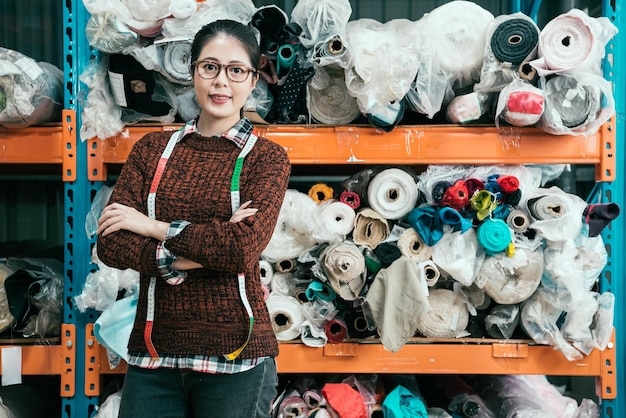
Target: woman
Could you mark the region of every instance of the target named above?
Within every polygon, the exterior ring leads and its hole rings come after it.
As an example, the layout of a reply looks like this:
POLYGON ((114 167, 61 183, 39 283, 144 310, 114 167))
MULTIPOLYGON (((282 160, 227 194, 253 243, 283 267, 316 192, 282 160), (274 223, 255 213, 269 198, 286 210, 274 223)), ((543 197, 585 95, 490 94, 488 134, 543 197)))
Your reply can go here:
POLYGON ((242 116, 242 109, 258 78, 259 47, 252 29, 237 22, 222 20, 204 26, 196 35, 191 48, 192 63, 191 68, 200 115, 179 131, 149 133, 136 143, 122 170, 110 200, 99 221, 97 251, 100 260, 113 268, 139 270, 141 278, 137 313, 129 344, 129 365, 123 388, 119 417, 269 417, 272 399, 276 396, 277 377, 274 357, 279 353, 260 283, 259 258, 271 237, 289 181, 290 165, 284 148, 264 138, 257 138, 248 119, 242 116))

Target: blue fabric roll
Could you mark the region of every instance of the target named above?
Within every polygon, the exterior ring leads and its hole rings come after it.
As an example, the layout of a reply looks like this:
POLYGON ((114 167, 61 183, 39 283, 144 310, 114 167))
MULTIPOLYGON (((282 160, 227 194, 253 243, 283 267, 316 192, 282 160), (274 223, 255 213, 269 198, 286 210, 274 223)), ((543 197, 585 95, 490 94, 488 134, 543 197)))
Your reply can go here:
POLYGON ((429 206, 421 206, 423 207, 414 208, 407 216, 407 221, 411 227, 415 229, 418 234, 428 246, 434 246, 443 236, 443 223, 438 213, 437 208, 429 206))
POLYGON ((511 235, 509 227, 503 220, 499 219, 487 218, 478 228, 477 233, 477 237, 480 244, 484 249, 487 255, 492 255, 506 250, 511 242, 511 235))

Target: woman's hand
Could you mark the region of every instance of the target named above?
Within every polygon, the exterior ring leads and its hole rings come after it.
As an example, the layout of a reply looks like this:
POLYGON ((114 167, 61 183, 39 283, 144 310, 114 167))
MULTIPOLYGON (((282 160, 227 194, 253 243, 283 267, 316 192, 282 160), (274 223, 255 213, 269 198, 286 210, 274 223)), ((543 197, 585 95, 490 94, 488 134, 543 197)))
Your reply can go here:
POLYGON ((121 230, 127 230, 143 236, 156 238, 162 241, 165 240, 169 224, 161 221, 153 220, 144 214, 133 208, 119 203, 114 203, 104 208, 99 219, 97 234, 100 236, 105 236, 111 233, 121 230))
POLYGON ((230 218, 229 222, 234 223, 240 222, 246 218, 251 216, 257 213, 258 209, 254 208, 249 208, 249 206, 252 202, 251 200, 242 204, 236 212, 230 218))

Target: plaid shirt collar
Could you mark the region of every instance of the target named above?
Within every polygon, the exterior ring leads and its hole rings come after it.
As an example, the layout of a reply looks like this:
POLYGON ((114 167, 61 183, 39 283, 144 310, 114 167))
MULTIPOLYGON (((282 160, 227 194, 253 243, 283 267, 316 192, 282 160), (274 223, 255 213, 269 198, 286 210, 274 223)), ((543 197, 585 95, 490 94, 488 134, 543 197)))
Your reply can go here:
MULTIPOLYGON (((234 126, 220 136, 231 141, 241 148, 245 145, 249 137, 254 134, 254 127, 248 118, 242 117, 234 126)), ((193 119, 186 124, 183 128, 182 134, 179 139, 179 142, 188 135, 192 133, 197 133, 201 135, 197 128, 197 119, 193 119)))

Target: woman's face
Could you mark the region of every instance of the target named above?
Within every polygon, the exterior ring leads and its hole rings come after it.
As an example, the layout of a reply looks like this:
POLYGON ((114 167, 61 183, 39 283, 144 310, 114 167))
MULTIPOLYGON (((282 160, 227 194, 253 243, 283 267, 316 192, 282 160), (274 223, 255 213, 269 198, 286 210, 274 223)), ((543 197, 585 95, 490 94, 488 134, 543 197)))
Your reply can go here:
MULTIPOLYGON (((209 123, 213 125, 217 125, 224 129, 228 129, 240 119, 240 112, 253 89, 257 79, 254 73, 250 73, 244 82, 233 82, 227 77, 226 68, 222 67, 217 76, 211 80, 200 77, 196 67, 193 78, 197 101, 202 110, 200 118, 203 124, 209 123)), ((249 68, 251 66, 248 53, 238 40, 229 36, 219 34, 208 42, 200 52, 197 61, 208 60, 220 65, 239 64, 249 68)))

